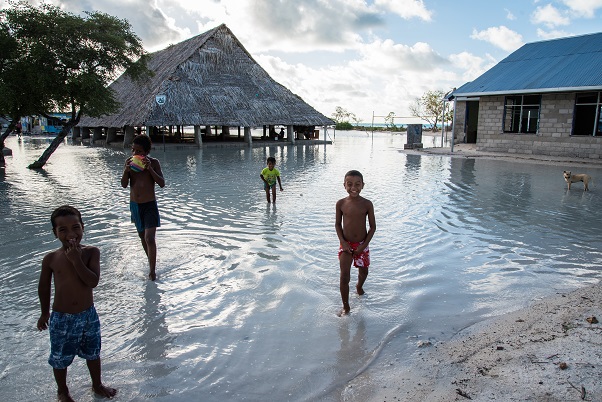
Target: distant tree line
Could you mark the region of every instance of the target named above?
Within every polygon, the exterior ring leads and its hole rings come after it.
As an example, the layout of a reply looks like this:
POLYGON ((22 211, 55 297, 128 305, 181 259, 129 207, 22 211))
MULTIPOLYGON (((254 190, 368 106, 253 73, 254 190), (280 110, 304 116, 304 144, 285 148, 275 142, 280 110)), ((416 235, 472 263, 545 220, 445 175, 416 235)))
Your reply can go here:
MULTIPOLYGON (((451 123, 453 116, 453 110, 448 104, 443 112, 443 98, 445 94, 442 90, 426 91, 422 97, 415 99, 414 103, 409 107, 411 116, 419 118, 427 123, 431 126, 433 131, 436 131, 438 126, 443 118, 444 123, 451 123)), ((363 130, 369 127, 360 126, 360 121, 355 114, 337 105, 332 117, 336 124, 336 129, 345 130, 352 130, 356 129, 363 130)), ((395 123, 396 113, 390 112, 384 117, 385 125, 384 129, 391 131, 402 131, 403 127, 398 127, 395 123)))

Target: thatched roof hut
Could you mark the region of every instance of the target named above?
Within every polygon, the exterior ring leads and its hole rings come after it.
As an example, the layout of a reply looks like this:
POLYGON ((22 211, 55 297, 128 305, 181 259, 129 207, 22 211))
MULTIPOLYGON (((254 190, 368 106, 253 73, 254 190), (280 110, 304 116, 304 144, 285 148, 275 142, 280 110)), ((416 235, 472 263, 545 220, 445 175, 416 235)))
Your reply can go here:
POLYGON ((110 85, 121 105, 116 113, 98 118, 82 117, 79 127, 170 126, 221 126, 256 127, 264 125, 330 125, 335 123, 317 111, 292 92, 272 79, 251 56, 226 25, 223 24, 204 33, 151 54, 148 65, 155 75, 140 81, 134 81, 123 75, 110 85), (166 95, 166 102, 162 106, 156 102, 155 95, 166 95))

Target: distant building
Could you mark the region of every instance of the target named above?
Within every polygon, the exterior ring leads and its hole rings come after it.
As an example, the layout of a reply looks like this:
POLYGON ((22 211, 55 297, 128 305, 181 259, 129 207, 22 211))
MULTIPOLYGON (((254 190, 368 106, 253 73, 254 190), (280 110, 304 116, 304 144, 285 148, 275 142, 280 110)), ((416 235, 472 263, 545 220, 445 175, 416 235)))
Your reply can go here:
POLYGON ((271 78, 267 73, 251 56, 226 25, 223 24, 204 33, 149 55, 148 67, 154 75, 136 82, 124 74, 109 86, 122 107, 116 113, 98 118, 83 116, 74 131, 74 137, 97 139, 106 138, 107 143, 112 142, 129 144, 136 132, 145 132, 152 136, 166 133, 169 141, 182 141, 187 131, 193 131, 194 141, 198 144, 205 140, 225 140, 251 142, 251 128, 263 127, 264 138, 268 139, 275 126, 285 126, 287 131, 286 140, 295 141, 294 133, 295 127, 331 126, 335 122, 318 112, 298 96, 271 78), (238 135, 230 135, 231 127, 238 131, 238 135), (244 139, 240 134, 244 128, 244 139))
POLYGON ((465 84, 454 91, 449 98, 455 100, 454 138, 456 142, 476 143, 477 150, 498 152, 563 156, 602 159, 602 32, 587 35, 530 43, 521 47, 488 71, 473 81, 465 84))

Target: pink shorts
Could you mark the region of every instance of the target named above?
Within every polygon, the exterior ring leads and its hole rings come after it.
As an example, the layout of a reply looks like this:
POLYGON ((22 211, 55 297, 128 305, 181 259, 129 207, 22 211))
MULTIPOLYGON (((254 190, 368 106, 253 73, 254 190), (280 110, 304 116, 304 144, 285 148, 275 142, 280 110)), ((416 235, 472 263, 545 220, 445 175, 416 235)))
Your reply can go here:
MULTIPOLYGON (((355 267, 363 267, 368 268, 370 264, 370 259, 369 246, 365 246, 367 247, 359 254, 353 254, 353 263, 355 267)), ((351 242, 347 241, 353 251, 354 251, 364 242, 351 242)), ((339 258, 343 252, 343 248, 340 246, 338 254, 339 258)))

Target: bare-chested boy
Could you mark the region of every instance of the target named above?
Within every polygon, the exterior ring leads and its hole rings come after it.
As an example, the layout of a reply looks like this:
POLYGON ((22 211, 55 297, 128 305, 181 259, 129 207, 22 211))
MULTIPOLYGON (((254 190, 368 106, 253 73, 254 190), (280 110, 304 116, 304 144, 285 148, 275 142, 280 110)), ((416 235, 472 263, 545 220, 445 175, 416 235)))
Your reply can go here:
POLYGON ((160 218, 155 193, 155 183, 163 188, 165 184, 159 161, 148 156, 152 146, 150 138, 145 135, 139 135, 134 138, 132 146, 132 156, 126 159, 120 185, 125 189, 130 184, 130 202, 131 220, 135 225, 150 266, 149 277, 153 282, 156 278, 156 259, 157 249, 155 237, 157 227, 160 227, 160 218), (143 156, 143 170, 137 172, 131 168, 130 164, 134 155, 143 156))
POLYGON ((41 307, 41 315, 37 323, 38 331, 49 329, 51 349, 48 361, 53 368, 54 375, 58 388, 58 400, 63 401, 72 401, 67 384, 67 369, 76 355, 86 359, 91 378, 94 392, 100 396, 112 398, 118 390, 104 386, 101 381, 101 364, 100 355, 101 345, 100 322, 93 303, 93 289, 99 284, 100 270, 100 253, 98 248, 79 244, 83 236, 84 226, 80 212, 72 206, 61 206, 52 213, 51 218, 53 232, 63 245, 59 249, 49 253, 43 258, 38 290, 41 307), (51 285, 54 276, 54 300, 50 314, 51 285))
POLYGON ((344 186, 349 196, 339 200, 336 204, 336 218, 335 227, 340 243, 339 255, 340 267, 340 291, 344 308, 340 311, 339 316, 348 314, 350 310, 349 299, 349 288, 351 264, 358 268, 358 281, 356 285, 356 290, 359 295, 364 295, 363 285, 368 275, 368 268, 370 264, 369 244, 376 230, 374 210, 372 202, 359 195, 364 186, 362 174, 356 170, 352 170, 346 173, 344 180, 344 186), (368 220, 369 227, 366 231, 366 216, 368 220))

